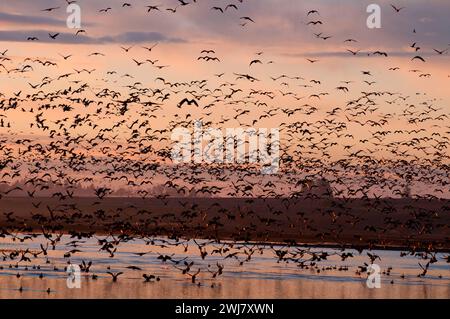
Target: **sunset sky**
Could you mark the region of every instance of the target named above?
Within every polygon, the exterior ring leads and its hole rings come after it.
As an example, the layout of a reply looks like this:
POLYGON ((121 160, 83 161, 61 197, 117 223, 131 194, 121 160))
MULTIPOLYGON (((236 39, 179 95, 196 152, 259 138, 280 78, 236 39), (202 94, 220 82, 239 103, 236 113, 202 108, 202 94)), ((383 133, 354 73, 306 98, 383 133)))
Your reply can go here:
MULTIPOLYGON (((184 6, 176 0, 147 2, 129 0, 130 6, 122 6, 125 1, 76 1, 81 8, 81 29, 87 32, 76 35, 77 30, 66 27, 66 0, 48 0, 36 1, 3 1, 0 5, 0 54, 7 50, 0 58, 0 91, 6 100, 16 94, 23 99, 19 109, 4 111, 4 120, 12 126, 0 129, 3 138, 12 132, 20 136, 32 135, 45 142, 48 134, 30 126, 36 115, 28 109, 35 108, 46 101, 31 101, 24 96, 41 91, 46 93, 88 85, 83 97, 96 100, 96 94, 105 89, 121 92, 121 98, 102 100, 105 106, 108 102, 120 104, 133 90, 129 86, 161 90, 171 96, 165 101, 149 99, 163 105, 157 108, 133 107, 122 117, 100 112, 94 121, 100 127, 110 127, 122 118, 126 122, 117 132, 120 140, 129 138, 133 121, 153 113, 148 119, 152 129, 172 128, 186 118, 210 120, 219 127, 237 127, 241 125, 272 128, 304 121, 311 123, 316 134, 312 141, 299 134, 299 142, 282 130, 282 139, 285 147, 293 151, 302 145, 314 157, 324 157, 309 145, 326 137, 326 142, 337 144, 326 146, 330 154, 339 158, 350 153, 341 147, 347 145, 364 151, 379 159, 389 158, 398 146, 392 142, 404 143, 415 137, 425 137, 421 144, 433 133, 439 133, 443 139, 449 136, 450 92, 447 88, 450 84, 449 54, 450 44, 450 2, 445 0, 423 1, 377 1, 381 8, 381 29, 370 29, 366 26, 367 6, 375 1, 302 1, 292 0, 196 1, 184 6), (213 102, 214 108, 176 108, 181 99, 189 95, 189 88, 164 84, 158 77, 170 83, 208 80, 207 88, 221 96, 211 94, 201 100, 202 107, 213 102), (382 129, 391 130, 426 128, 419 134, 386 136, 379 146, 376 142, 369 149, 363 140, 382 128, 358 124, 388 118, 388 123, 382 129), (348 109, 350 101, 359 101, 368 92, 376 92, 364 116, 348 109), (332 135, 341 120, 356 138, 351 140, 332 135), (220 62, 199 60, 202 50, 214 50, 220 62), (249 74, 258 81, 237 80, 237 74, 249 74), (52 79, 51 84, 34 88, 45 77, 52 79), (331 116, 331 124, 320 129, 320 121, 331 116), (248 94, 253 91, 271 92, 271 97, 248 94), (54 62, 56 66, 43 66, 35 60, 54 62), (158 6, 159 10, 146 11, 148 5, 158 6), (33 67, 25 72, 16 72, 26 65, 33 67), (247 114, 234 118, 240 111, 249 109, 247 114), (375 51, 386 52, 388 56, 373 55, 375 51), (283 110, 299 109, 289 116, 283 110), (261 115, 274 111, 273 115, 260 119, 261 115), (218 122, 225 118, 230 120, 221 126, 218 122), (27 37, 37 37, 38 41, 28 41, 27 37), (155 46, 151 52, 141 47, 155 46), (241 91, 227 97, 235 88, 241 91), (93 72, 76 73, 84 68, 93 72), (330 114, 338 106, 342 110, 330 114), (167 8, 176 9, 176 13, 169 12, 167 8), (58 33, 54 40, 48 35, 58 33), (47 8, 58 8, 48 13, 47 8), (313 26, 310 21, 321 21, 313 26), (224 13, 211 7, 220 7, 224 13), (391 5, 401 9, 398 13, 391 5), (250 65, 255 59, 261 62, 250 65), (98 12, 109 7, 108 12, 98 12), (416 116, 423 121, 413 121, 416 116), (248 17, 255 22, 241 18, 248 17)), ((67 116, 95 114, 97 106, 85 107, 75 106, 71 113, 58 110, 43 110, 47 121, 57 121, 67 116)), ((413 153, 426 158, 436 156, 433 152, 421 154, 425 149, 413 149, 417 144, 399 146, 406 157, 413 153)), ((86 126, 79 126, 77 133, 98 134, 86 126)), ((448 161, 449 150, 441 148, 448 161)), ((64 103, 58 98, 47 103, 64 103)), ((153 145, 164 145, 162 141, 155 141, 153 145)), ((100 150, 92 149, 91 155, 100 150)))
POLYGON ((86 30, 86 35, 74 36, 75 30, 66 28, 66 3, 62 0, 49 0, 37 1, 17 0, 0 3, 0 41, 2 50, 9 49, 8 56, 20 58, 31 57, 45 57, 58 62, 58 71, 47 67, 46 72, 61 73, 62 69, 71 69, 77 66, 97 69, 97 74, 113 69, 124 72, 131 72, 140 80, 150 84, 159 75, 181 80, 210 77, 212 73, 230 70, 245 73, 251 72, 255 77, 264 79, 283 73, 310 78, 322 79, 325 88, 334 88, 339 81, 361 79, 360 70, 369 69, 377 76, 379 86, 390 87, 392 91, 399 90, 408 94, 425 88, 438 97, 449 99, 448 93, 440 89, 448 79, 448 54, 440 56, 432 49, 443 50, 449 48, 450 39, 448 14, 450 7, 449 1, 395 1, 396 7, 406 7, 398 13, 391 8, 390 1, 380 1, 382 29, 370 29, 366 28, 366 7, 373 1, 274 1, 270 0, 235 2, 239 9, 228 8, 223 14, 210 8, 214 6, 224 7, 233 1, 198 1, 190 5, 178 7, 177 13, 171 13, 165 8, 175 8, 179 4, 176 0, 155 2, 149 5, 160 5, 160 11, 147 12, 145 6, 150 4, 139 1, 130 1, 131 7, 121 8, 123 1, 77 1, 82 11, 82 29, 86 30), (205 63, 196 60, 201 49, 214 49, 221 63, 205 63), (148 64, 138 68, 131 58, 140 61, 144 59, 158 59, 161 65, 170 65, 169 69, 157 70, 148 64), (415 54, 411 46, 415 41, 421 48, 420 55, 427 59, 426 63, 410 60, 415 54), (255 58, 255 53, 262 51, 261 61, 275 61, 269 65, 256 65, 249 69, 249 62, 255 58), (417 82, 417 74, 408 73, 409 69, 418 69, 434 76, 417 82), (366 56, 377 50, 389 53, 389 58, 366 56), (249 22, 242 28, 239 17, 250 16, 256 23, 249 22), (316 38, 313 33, 321 33, 332 37, 325 41, 316 38), (150 46, 155 43, 161 43, 150 53, 139 46, 150 46), (106 57, 86 57, 95 50, 104 53, 106 57), (387 67, 400 66, 400 73, 387 72, 387 67), (63 61, 59 54, 74 54, 68 61, 63 61), (315 26, 305 23, 320 19, 324 24, 315 26), (119 46, 137 46, 126 53, 119 46), (345 49, 362 50, 356 57, 345 49), (307 16, 307 11, 315 9, 321 14, 307 16), (40 40, 32 43, 26 39, 30 36, 36 36, 40 40), (318 63, 311 64, 304 58, 319 59, 318 63), (40 11, 51 7, 61 7, 51 12, 40 11), (58 32, 59 36, 54 40, 47 36, 58 32), (343 43, 347 39, 356 39, 358 43, 343 43), (107 13, 97 12, 108 7, 113 8, 107 13))

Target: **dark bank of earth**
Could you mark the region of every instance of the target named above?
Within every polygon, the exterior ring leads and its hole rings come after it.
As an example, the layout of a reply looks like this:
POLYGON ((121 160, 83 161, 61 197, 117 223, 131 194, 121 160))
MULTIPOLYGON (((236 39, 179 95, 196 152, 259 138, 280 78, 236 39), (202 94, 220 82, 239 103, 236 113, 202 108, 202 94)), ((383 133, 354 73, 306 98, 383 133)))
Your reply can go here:
POLYGON ((133 236, 159 236, 229 240, 299 244, 313 244, 317 246, 341 246, 359 249, 368 248, 388 249, 390 248, 432 251, 450 251, 450 200, 398 199, 348 199, 326 198, 322 199, 300 198, 296 199, 196 198, 168 198, 164 199, 144 198, 73 198, 62 201, 55 198, 4 197, 0 201, 0 227, 3 231, 40 232, 64 232, 80 235, 84 233, 112 233, 133 236))

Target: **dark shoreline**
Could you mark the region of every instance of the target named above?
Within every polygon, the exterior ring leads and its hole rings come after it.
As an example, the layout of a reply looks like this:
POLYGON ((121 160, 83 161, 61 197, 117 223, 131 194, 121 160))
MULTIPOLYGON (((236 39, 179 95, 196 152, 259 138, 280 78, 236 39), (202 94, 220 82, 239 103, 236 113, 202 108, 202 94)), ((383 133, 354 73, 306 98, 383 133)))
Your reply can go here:
POLYGON ((42 232, 42 227, 48 232, 64 232, 77 236, 83 233, 113 234, 125 234, 131 236, 166 236, 170 238, 194 238, 238 241, 336 248, 375 249, 450 252, 450 200, 396 199, 351 199, 347 200, 335 198, 312 199, 210 198, 169 198, 163 199, 147 198, 111 197, 100 200, 96 198, 71 198, 64 200, 53 198, 5 197, 0 200, 0 229, 28 232, 42 232), (7 219, 5 213, 13 212, 7 219))

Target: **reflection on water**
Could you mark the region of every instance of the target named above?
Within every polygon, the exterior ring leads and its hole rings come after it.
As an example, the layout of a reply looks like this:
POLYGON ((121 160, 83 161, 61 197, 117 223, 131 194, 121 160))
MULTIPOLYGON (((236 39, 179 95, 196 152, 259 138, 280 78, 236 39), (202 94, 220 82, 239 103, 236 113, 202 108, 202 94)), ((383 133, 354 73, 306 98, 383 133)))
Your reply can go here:
MULTIPOLYGON (((21 260, 21 253, 13 261, 9 257, 10 252, 20 249, 36 253, 41 252, 40 244, 46 245, 47 241, 41 236, 23 243, 14 242, 10 239, 0 239, 0 247, 3 257, 0 261, 0 298, 450 298, 450 269, 442 254, 435 255, 438 261, 431 265, 425 277, 418 277, 422 270, 417 263, 425 265, 427 261, 415 256, 400 257, 400 251, 371 251, 381 258, 374 261, 381 266, 381 289, 370 289, 365 285, 367 273, 358 274, 358 267, 370 262, 367 254, 349 250, 355 257, 342 261, 339 250, 318 248, 311 251, 326 251, 330 255, 327 259, 317 262, 316 266, 301 268, 293 260, 277 262, 276 250, 283 247, 274 247, 237 244, 233 246, 196 241, 202 248, 192 241, 177 245, 173 241, 165 239, 154 240, 153 244, 137 239, 119 243, 112 259, 109 253, 99 249, 98 240, 106 237, 86 239, 73 243, 74 239, 64 235, 53 251, 50 246, 47 257, 41 253, 30 261, 21 260), (66 283, 67 276, 64 269, 69 261, 74 264, 92 261, 89 273, 82 273, 81 289, 68 289, 66 283), (158 276, 160 281, 144 282, 143 274, 158 276), (108 272, 123 272, 114 283, 108 272), (165 262, 161 261, 160 255, 171 257, 165 262), (201 258, 200 249, 207 253, 205 259, 201 258), (199 272, 193 284, 191 276, 199 272), (73 249, 70 257, 63 256, 73 249), (184 275, 183 270, 193 262, 184 275), (91 278, 94 273, 98 279, 91 278), (223 273, 218 272, 223 266, 223 273)), ((298 248, 289 248, 294 252, 298 248)))

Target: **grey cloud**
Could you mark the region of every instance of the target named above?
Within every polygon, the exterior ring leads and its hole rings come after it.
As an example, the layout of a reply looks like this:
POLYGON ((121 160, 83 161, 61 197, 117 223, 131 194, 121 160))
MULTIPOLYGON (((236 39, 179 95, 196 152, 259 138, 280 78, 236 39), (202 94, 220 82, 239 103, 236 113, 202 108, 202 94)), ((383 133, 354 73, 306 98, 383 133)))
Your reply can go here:
POLYGON ((162 42, 181 43, 186 41, 179 38, 171 38, 157 32, 127 32, 112 36, 107 36, 96 38, 81 34, 77 36, 75 34, 67 33, 60 33, 55 40, 49 37, 49 33, 55 34, 57 32, 51 32, 43 30, 36 31, 28 30, 30 31, 15 30, 11 31, 0 31, 0 41, 19 42, 27 42, 27 37, 36 37, 40 40, 37 42, 52 43, 83 44, 97 44, 120 43, 135 43, 158 42, 162 42))
POLYGON ((162 34, 157 32, 127 32, 112 37, 108 36, 99 38, 98 41, 102 43, 108 42, 119 43, 135 43, 156 42, 166 42, 179 43, 186 42, 185 40, 178 38, 169 38, 162 34))
MULTIPOLYGON (((107 5, 97 1, 78 0, 82 8, 83 26, 90 22, 95 23, 95 29, 86 28, 88 32, 100 33, 100 38, 92 39, 78 38, 77 43, 164 41, 152 32, 130 32, 126 35, 125 31, 138 30, 169 30, 172 35, 188 39, 193 42, 200 40, 207 41, 215 39, 236 42, 261 48, 281 46, 298 47, 317 44, 331 50, 349 36, 356 39, 360 42, 348 48, 375 48, 388 51, 399 51, 404 47, 417 41, 424 50, 441 49, 450 42, 449 36, 450 20, 448 16, 450 0, 412 0, 397 5, 407 7, 400 13, 396 13, 390 6, 391 0, 376 0, 382 8, 382 30, 369 30, 365 24, 367 16, 366 7, 374 0, 311 0, 307 1, 289 0, 270 0, 246 1, 238 3, 239 11, 229 10, 223 14, 211 11, 211 2, 203 1, 184 7, 180 7, 176 14, 169 14, 163 8, 161 12, 146 13, 144 4, 136 2, 132 8, 122 9, 120 0, 110 0, 107 5), (306 13, 312 9, 320 10, 323 26, 306 26, 307 21, 316 17, 307 17, 306 13), (329 41, 323 42, 314 38, 314 31, 334 36, 329 41), (243 27, 239 26, 241 16, 250 16, 257 22, 243 27), (110 5, 113 9, 109 14, 99 14, 97 10, 110 5), (109 33, 122 33, 118 36, 105 36, 109 33), (413 28, 417 29, 417 34, 412 33, 413 28)), ((44 7, 55 5, 53 0, 32 1, 28 0, 15 0, 2 3, 2 11, 19 12, 25 13, 33 10, 45 19, 53 20, 49 14, 40 12, 44 7)), ((60 19, 67 15, 62 8, 51 15, 60 19)), ((171 0, 162 7, 173 7, 177 1, 171 0)), ((169 39, 165 41, 181 42, 179 39, 169 39)), ((69 37, 63 41, 72 42, 73 38, 69 37)), ((48 42, 55 42, 63 40, 51 41, 39 39, 48 42)), ((224 7, 225 3, 218 5, 224 7)))
POLYGON ((61 26, 65 26, 66 22, 64 21, 49 17, 33 16, 26 15, 12 14, 0 12, 0 21, 8 22, 17 24, 26 25, 42 25, 61 26))
POLYGON ((326 0, 305 1, 291 0, 259 0, 240 4, 238 12, 228 12, 224 14, 211 14, 210 6, 206 4, 191 12, 188 20, 197 25, 197 30, 231 40, 237 39, 241 43, 250 44, 267 47, 280 45, 301 46, 305 44, 320 44, 334 46, 349 37, 355 38, 360 42, 354 48, 375 47, 381 49, 398 51, 403 47, 417 41, 423 49, 440 48, 450 42, 449 36, 450 22, 448 15, 450 8, 450 1, 436 0, 429 1, 411 0, 404 4, 405 8, 401 13, 396 13, 390 5, 391 0, 379 0, 374 2, 380 4, 382 17, 382 28, 373 30, 366 27, 366 20, 368 16, 366 9, 374 0, 339 0, 334 1, 326 0), (236 28, 240 16, 249 16, 255 19, 256 23, 248 25, 244 28, 236 28), (313 32, 334 36, 331 40, 325 42, 315 39, 313 32), (317 26, 306 26, 307 21, 318 18, 323 21, 323 25, 317 26), (312 9, 317 9, 322 15, 306 17, 307 12, 312 9), (413 34, 413 29, 417 29, 417 34, 413 34))

